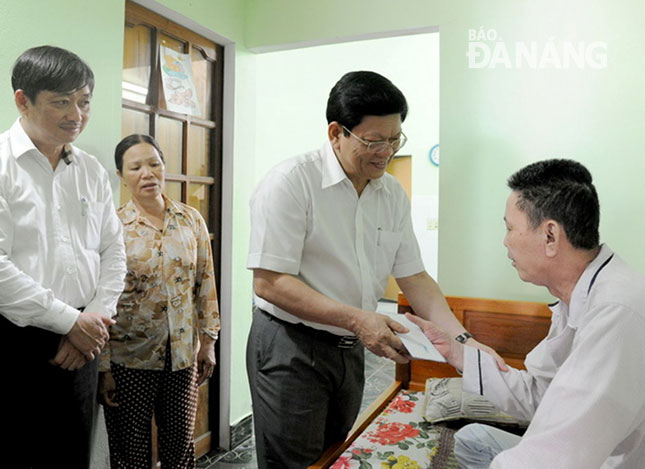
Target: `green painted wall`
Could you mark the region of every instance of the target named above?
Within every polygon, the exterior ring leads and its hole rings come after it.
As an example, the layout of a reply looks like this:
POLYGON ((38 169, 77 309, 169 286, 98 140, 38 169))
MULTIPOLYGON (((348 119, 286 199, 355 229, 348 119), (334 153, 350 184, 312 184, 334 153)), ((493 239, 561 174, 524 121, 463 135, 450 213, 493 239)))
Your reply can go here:
POLYGON ((634 0, 609 4, 603 1, 574 0, 569 2, 516 0, 467 1, 409 0, 395 4, 382 0, 328 1, 250 0, 246 39, 248 48, 264 49, 294 42, 337 40, 350 36, 436 25, 440 27, 440 133, 441 149, 439 271, 440 284, 447 294, 533 300, 550 299, 544 289, 522 283, 509 263, 502 242, 504 231, 502 219, 507 192, 504 181, 510 174, 527 163, 547 157, 569 157, 582 161, 594 174, 602 205, 601 236, 626 259, 641 270, 645 270, 645 253, 639 244, 645 230, 645 192, 641 178, 645 169, 641 135, 645 126, 645 89, 640 83, 645 64, 641 49, 645 41, 645 5, 634 0), (496 29, 498 40, 511 50, 517 42, 535 42, 542 52, 551 41, 562 49, 563 42, 606 42, 608 61, 605 69, 519 67, 474 69, 468 67, 469 29, 496 29))
MULTIPOLYGON (((73 51, 87 62, 93 70, 96 82, 92 104, 92 114, 89 124, 77 141, 79 146, 98 157, 112 174, 114 169, 113 151, 120 138, 120 110, 124 1, 76 0, 53 1, 49 0, 0 0, 0 40, 3 45, 0 54, 0 127, 3 131, 13 123, 18 115, 13 99, 10 77, 10 71, 16 58, 26 49, 45 44, 62 47, 73 51)), ((113 188, 116 188, 116 175, 113 175, 113 188)))

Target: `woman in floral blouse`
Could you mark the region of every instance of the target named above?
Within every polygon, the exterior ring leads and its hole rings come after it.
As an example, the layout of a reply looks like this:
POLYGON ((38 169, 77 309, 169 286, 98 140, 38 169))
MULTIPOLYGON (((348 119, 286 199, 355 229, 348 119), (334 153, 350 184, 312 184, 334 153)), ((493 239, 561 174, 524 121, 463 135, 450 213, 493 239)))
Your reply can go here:
POLYGON ((215 364, 214 345, 220 326, 209 233, 206 224, 197 210, 163 196, 165 167, 162 152, 151 136, 134 134, 125 138, 116 146, 115 157, 117 173, 132 194, 132 200, 118 210, 118 214, 123 224, 128 266, 124 289, 117 307, 116 323, 111 329, 111 339, 101 358, 100 369, 99 397, 104 404, 112 467, 132 469, 150 467, 152 415, 156 418, 159 438, 159 458, 163 468, 183 469, 195 467, 193 435, 197 404, 197 386, 212 375, 215 364))

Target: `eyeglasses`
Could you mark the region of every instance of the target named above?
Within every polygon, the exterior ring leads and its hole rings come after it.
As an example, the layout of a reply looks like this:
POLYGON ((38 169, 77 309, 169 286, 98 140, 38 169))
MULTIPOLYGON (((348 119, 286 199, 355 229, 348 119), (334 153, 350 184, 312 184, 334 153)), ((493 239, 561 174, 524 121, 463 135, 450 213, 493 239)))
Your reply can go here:
POLYGON ((356 135, 344 126, 342 126, 343 130, 348 133, 355 138, 361 143, 366 146, 367 151, 371 153, 379 153, 385 151, 388 147, 392 149, 393 153, 395 153, 404 146, 407 141, 407 137, 402 131, 399 137, 397 138, 386 141, 368 141, 361 138, 356 135))

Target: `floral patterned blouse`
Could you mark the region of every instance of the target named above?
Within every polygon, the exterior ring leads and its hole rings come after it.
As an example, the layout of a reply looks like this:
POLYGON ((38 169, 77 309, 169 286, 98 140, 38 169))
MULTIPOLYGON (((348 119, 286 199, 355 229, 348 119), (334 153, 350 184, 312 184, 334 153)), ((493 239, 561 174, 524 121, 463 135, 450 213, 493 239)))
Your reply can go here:
POLYGON ((210 239, 206 224, 197 210, 184 204, 170 200, 164 196, 166 211, 162 231, 140 215, 134 203, 130 201, 117 211, 123 225, 127 259, 127 271, 124 290, 117 304, 116 324, 111 327, 109 344, 101 355, 100 371, 110 370, 110 361, 134 369, 160 370, 164 368, 166 349, 170 344, 173 371, 189 368, 193 363, 199 347, 199 334, 206 334, 216 340, 220 325, 210 239))

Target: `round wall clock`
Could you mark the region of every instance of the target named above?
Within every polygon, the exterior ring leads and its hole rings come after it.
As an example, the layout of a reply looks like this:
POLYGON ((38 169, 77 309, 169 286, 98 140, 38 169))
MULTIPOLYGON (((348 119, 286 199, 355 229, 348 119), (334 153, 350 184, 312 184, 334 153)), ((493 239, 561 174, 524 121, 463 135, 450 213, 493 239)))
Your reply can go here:
POLYGON ((429 158, 431 163, 436 166, 439 166, 440 163, 439 158, 439 144, 436 144, 430 149, 429 154, 429 158))

